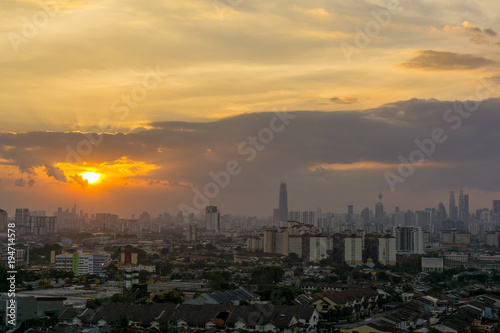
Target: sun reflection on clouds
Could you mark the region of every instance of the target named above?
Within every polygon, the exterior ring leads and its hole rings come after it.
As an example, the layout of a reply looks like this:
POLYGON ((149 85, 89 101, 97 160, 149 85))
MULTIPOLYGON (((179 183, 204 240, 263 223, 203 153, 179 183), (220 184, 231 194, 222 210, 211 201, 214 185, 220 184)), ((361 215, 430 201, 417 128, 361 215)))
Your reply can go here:
POLYGON ((151 172, 159 168, 159 166, 153 164, 149 164, 145 162, 131 160, 126 157, 123 157, 113 162, 93 163, 84 162, 79 164, 63 163, 56 163, 54 166, 62 170, 67 177, 78 187, 85 188, 88 186, 99 187, 109 187, 133 184, 141 185, 142 183, 146 184, 150 181, 143 178, 151 172))

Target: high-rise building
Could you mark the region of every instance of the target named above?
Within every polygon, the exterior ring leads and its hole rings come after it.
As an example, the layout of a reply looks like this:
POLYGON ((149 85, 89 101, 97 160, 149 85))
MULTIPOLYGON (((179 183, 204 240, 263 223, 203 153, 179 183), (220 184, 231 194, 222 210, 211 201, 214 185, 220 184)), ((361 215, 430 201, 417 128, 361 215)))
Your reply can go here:
POLYGON ((4 210, 0 209, 0 232, 7 232, 8 217, 8 213, 4 210))
POLYGON ((449 206, 449 219, 455 221, 458 219, 457 208, 455 204, 455 198, 454 191, 451 191, 450 193, 449 206))
POLYGON ((348 213, 349 215, 353 215, 354 213, 353 205, 348 205, 348 213))
POLYGON ((464 212, 464 194, 462 189, 460 189, 459 196, 459 201, 458 212, 460 213, 464 212))
POLYGON ((60 254, 55 257, 55 265, 56 269, 69 271, 72 270, 75 276, 93 274, 100 276, 104 276, 106 267, 108 266, 111 260, 111 254, 104 252, 96 252, 92 253, 88 252, 85 253, 81 250, 71 254, 60 254))
POLYGON ((280 185, 279 200, 279 221, 283 222, 287 222, 288 218, 288 214, 287 193, 287 184, 283 182, 282 181, 280 185))
POLYGON ((52 216, 31 216, 30 219, 28 233, 35 235, 43 235, 52 234, 56 232, 56 217, 52 216))
POLYGON ((375 208, 375 223, 379 224, 383 224, 384 220, 384 211, 383 204, 381 201, 383 197, 381 191, 378 196, 379 200, 380 201, 376 203, 375 208))
POLYGON ((493 200, 492 215, 492 220, 498 223, 500 222, 500 200, 493 200))
POLYGON ((367 234, 364 239, 363 260, 364 262, 368 262, 368 260, 372 260, 373 263, 380 263, 384 265, 395 265, 396 261, 396 241, 395 237, 390 234, 367 234))
POLYGON ((195 242, 196 240, 196 225, 192 224, 189 224, 185 229, 185 236, 187 241, 190 242, 195 242))
POLYGON ((15 220, 16 228, 19 230, 19 234, 24 235, 28 234, 30 231, 30 214, 29 209, 25 208, 18 208, 17 210, 16 208, 15 220))
POLYGON ((394 234, 396 238, 396 249, 397 253, 408 254, 420 254, 424 253, 423 248, 423 232, 421 227, 394 227, 394 234))
POLYGON ((447 219, 447 215, 445 207, 443 203, 441 201, 438 206, 438 211, 437 216, 439 227, 440 229, 441 227, 441 222, 447 219))
POLYGON ((206 231, 209 232, 219 232, 220 230, 220 212, 217 207, 218 206, 207 206, 206 209, 205 221, 206 223, 206 231))
POLYGON ((358 265, 362 264, 362 260, 363 252, 362 254, 363 242, 364 242, 363 237, 354 234, 351 235, 344 238, 344 254, 345 262, 349 265, 358 265))
POLYGON ((370 211, 368 207, 367 207, 361 211, 361 217, 363 224, 368 224, 370 221, 370 211))

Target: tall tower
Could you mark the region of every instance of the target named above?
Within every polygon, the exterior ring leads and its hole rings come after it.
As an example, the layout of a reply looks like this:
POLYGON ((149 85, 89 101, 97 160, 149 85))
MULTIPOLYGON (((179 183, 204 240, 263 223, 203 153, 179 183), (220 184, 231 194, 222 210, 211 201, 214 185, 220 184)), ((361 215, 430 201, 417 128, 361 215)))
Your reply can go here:
POLYGON ((280 186, 279 199, 278 217, 280 222, 287 222, 288 220, 288 215, 287 194, 287 185, 285 182, 281 182, 280 186))
POLYGON ((457 208, 455 204, 455 198, 454 191, 451 191, 450 193, 449 206, 449 212, 448 212, 450 220, 456 221, 457 219, 457 208))
POLYGON ((380 190, 378 197, 379 198, 379 202, 376 203, 375 208, 375 222, 378 224, 383 224, 384 217, 383 214, 384 211, 383 204, 381 201, 383 197, 383 196, 380 190))
POLYGON ((8 218, 8 213, 4 210, 0 209, 0 232, 7 232, 8 218))
POLYGON ((216 233, 220 231, 220 212, 217 207, 218 206, 207 206, 206 209, 206 214, 205 218, 206 222, 206 231, 211 231, 214 233, 216 233))
POLYGON ((464 212, 464 194, 462 188, 459 193, 459 203, 458 210, 459 214, 464 212))

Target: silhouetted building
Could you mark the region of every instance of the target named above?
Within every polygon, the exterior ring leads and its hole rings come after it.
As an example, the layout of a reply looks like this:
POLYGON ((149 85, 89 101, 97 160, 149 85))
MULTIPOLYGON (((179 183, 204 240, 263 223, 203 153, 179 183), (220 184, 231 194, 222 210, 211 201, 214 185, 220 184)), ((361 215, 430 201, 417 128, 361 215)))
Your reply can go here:
POLYGON ((287 187, 286 183, 282 182, 281 182, 280 186, 279 199, 279 221, 286 222, 287 222, 288 218, 288 214, 287 195, 287 187))
POLYGON ((455 221, 458 219, 457 208, 455 202, 455 196, 453 191, 450 192, 449 207, 449 217, 450 219, 455 221))
POLYGON ((218 206, 207 206, 206 209, 205 221, 206 227, 206 231, 209 232, 219 232, 220 230, 220 212, 217 207, 218 206))
POLYGON ((421 227, 394 227, 394 234, 396 238, 396 247, 397 253, 406 254, 419 254, 423 253, 423 232, 421 227))
POLYGON ((0 232, 7 232, 8 217, 8 213, 4 210, 0 209, 0 232))

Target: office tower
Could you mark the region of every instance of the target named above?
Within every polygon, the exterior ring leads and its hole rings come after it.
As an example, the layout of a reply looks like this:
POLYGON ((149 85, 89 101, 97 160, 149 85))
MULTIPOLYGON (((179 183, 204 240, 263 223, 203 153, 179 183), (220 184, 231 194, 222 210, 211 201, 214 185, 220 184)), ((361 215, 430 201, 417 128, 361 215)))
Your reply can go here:
POLYGON ((405 224, 405 212, 399 211, 398 211, 394 213, 394 225, 397 226, 404 226, 405 224))
POLYGON ((7 232, 8 217, 8 213, 4 210, 0 209, 0 232, 7 232))
POLYGON ((462 188, 459 193, 459 201, 458 212, 460 213, 464 212, 464 194, 462 188))
POLYGON ((500 222, 500 200, 493 200, 492 215, 492 220, 498 223, 500 222))
POLYGON ((370 212, 368 207, 366 207, 366 208, 362 210, 361 215, 362 220, 363 224, 368 224, 370 221, 370 212))
POLYGON ((455 204, 455 196, 453 191, 450 192, 449 207, 449 219, 455 221, 458 219, 457 208, 455 204))
POLYGON ((349 215, 353 215, 354 214, 353 209, 353 205, 348 205, 348 213, 349 215))
POLYGON ((286 222, 287 222, 288 218, 288 214, 287 195, 287 187, 286 183, 282 182, 281 182, 280 186, 279 199, 279 221, 286 222))
POLYGON ((375 222, 378 224, 383 224, 384 220, 384 214, 383 205, 381 201, 383 197, 382 193, 380 191, 378 197, 379 198, 379 202, 376 203, 375 208, 375 222))
POLYGON ((438 205, 438 214, 437 219, 438 217, 439 229, 441 225, 441 222, 447 219, 447 215, 445 207, 443 203, 441 201, 438 205))
POLYGON ((414 218, 415 214, 411 211, 409 210, 408 209, 406 213, 405 211, 404 222, 404 226, 413 226, 414 224, 414 218))
POLYGON ((423 232, 421 227, 394 227, 394 234, 396 238, 396 249, 397 253, 406 254, 420 254, 424 253, 423 248, 423 232))
POLYGON ((205 218, 206 226, 206 232, 210 231, 215 233, 220 231, 220 212, 217 207, 218 206, 207 206, 206 209, 206 214, 205 218))

